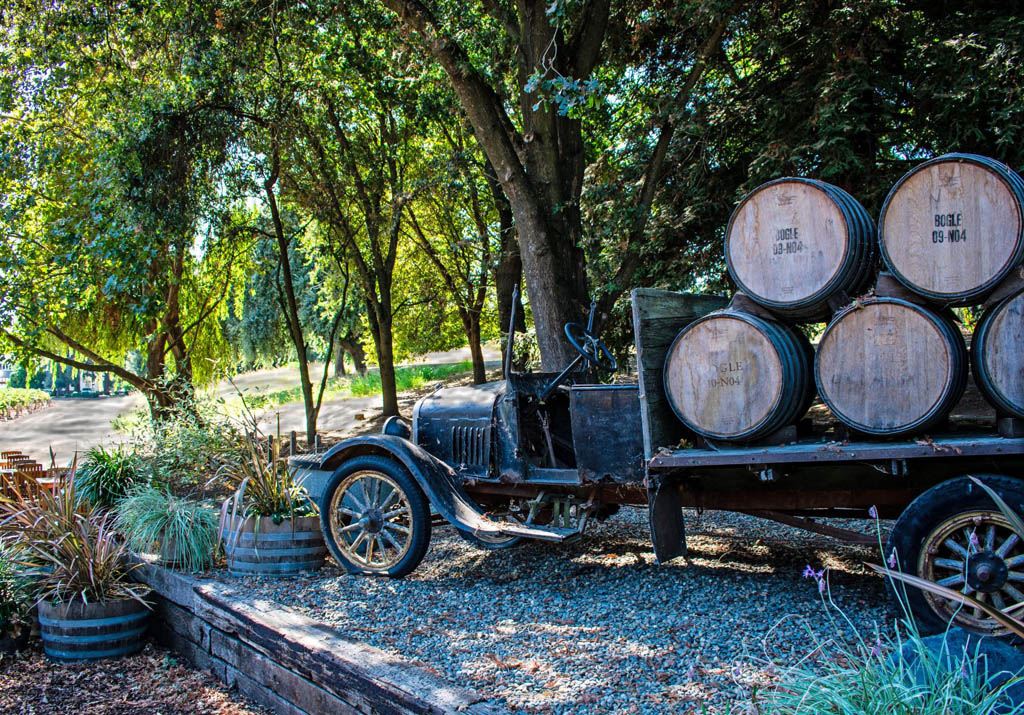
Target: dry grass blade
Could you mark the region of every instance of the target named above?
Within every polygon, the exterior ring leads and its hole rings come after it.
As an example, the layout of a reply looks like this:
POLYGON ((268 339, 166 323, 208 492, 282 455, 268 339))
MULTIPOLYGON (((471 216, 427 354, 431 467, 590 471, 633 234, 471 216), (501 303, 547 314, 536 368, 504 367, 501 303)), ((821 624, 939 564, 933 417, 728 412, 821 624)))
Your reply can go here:
POLYGON ((898 580, 925 591, 980 610, 985 613, 1002 626, 1020 638, 1024 638, 1024 622, 1016 619, 1003 612, 965 594, 909 574, 892 570, 876 564, 868 564, 875 572, 898 580))
POLYGON ((1020 538, 1024 539, 1024 521, 1002 498, 997 492, 977 478, 969 474, 971 481, 978 485, 987 493, 1010 523, 1011 528, 1020 538))

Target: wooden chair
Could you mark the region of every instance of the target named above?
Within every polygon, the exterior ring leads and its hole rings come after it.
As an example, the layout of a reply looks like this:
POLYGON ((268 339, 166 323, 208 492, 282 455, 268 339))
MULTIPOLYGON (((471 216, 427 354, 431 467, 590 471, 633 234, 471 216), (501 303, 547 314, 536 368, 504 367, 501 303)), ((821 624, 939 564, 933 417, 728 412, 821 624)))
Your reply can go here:
POLYGON ((39 501, 44 490, 52 493, 53 489, 52 485, 44 485, 37 477, 35 472, 28 473, 19 471, 0 474, 0 497, 14 501, 39 501))

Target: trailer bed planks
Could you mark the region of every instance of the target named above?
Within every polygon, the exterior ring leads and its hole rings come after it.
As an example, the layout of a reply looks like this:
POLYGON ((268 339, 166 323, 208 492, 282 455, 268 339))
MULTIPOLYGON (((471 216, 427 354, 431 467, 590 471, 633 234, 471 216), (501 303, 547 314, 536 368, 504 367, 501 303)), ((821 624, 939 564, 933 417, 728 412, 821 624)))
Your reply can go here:
POLYGON ((867 441, 845 442, 814 440, 801 440, 796 443, 776 446, 729 446, 718 449, 691 449, 661 450, 649 460, 648 467, 650 471, 773 464, 865 462, 937 458, 946 459, 1019 456, 1024 455, 1024 438, 1006 438, 983 433, 942 435, 932 439, 923 438, 890 442, 867 441))

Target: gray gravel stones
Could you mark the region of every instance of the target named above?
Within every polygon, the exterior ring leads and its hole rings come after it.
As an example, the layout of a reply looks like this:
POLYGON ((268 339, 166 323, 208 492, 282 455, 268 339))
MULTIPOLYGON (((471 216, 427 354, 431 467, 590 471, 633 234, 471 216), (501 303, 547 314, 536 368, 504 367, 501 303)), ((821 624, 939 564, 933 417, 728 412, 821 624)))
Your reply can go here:
MULTIPOLYGON (((883 581, 867 571, 862 562, 879 560, 877 548, 856 547, 743 515, 720 512, 687 513, 690 559, 656 567, 650 548, 645 511, 627 510, 594 527, 579 542, 558 546, 535 542, 502 551, 478 551, 447 528, 435 531, 430 551, 418 570, 402 581, 350 576, 331 563, 315 577, 289 581, 242 579, 234 581, 246 591, 303 611, 354 638, 406 658, 489 697, 494 705, 513 712, 586 713, 667 713, 744 708, 755 690, 772 683, 779 670, 814 648, 812 635, 848 637, 831 625, 814 581, 800 577, 805 565, 828 569, 831 596, 867 639, 876 627, 889 631, 897 615, 887 599, 883 581)), ((873 522, 853 522, 873 531, 873 522)))

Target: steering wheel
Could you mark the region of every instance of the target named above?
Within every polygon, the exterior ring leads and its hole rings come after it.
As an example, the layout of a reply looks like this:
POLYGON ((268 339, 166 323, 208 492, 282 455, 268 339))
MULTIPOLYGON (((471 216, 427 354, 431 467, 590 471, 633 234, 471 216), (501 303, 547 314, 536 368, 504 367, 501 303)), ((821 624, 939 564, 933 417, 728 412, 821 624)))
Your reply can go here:
POLYGON ((565 323, 564 332, 569 342, 577 351, 581 357, 594 366, 606 371, 613 372, 617 369, 617 362, 605 344, 595 335, 579 324, 574 322, 565 323))

